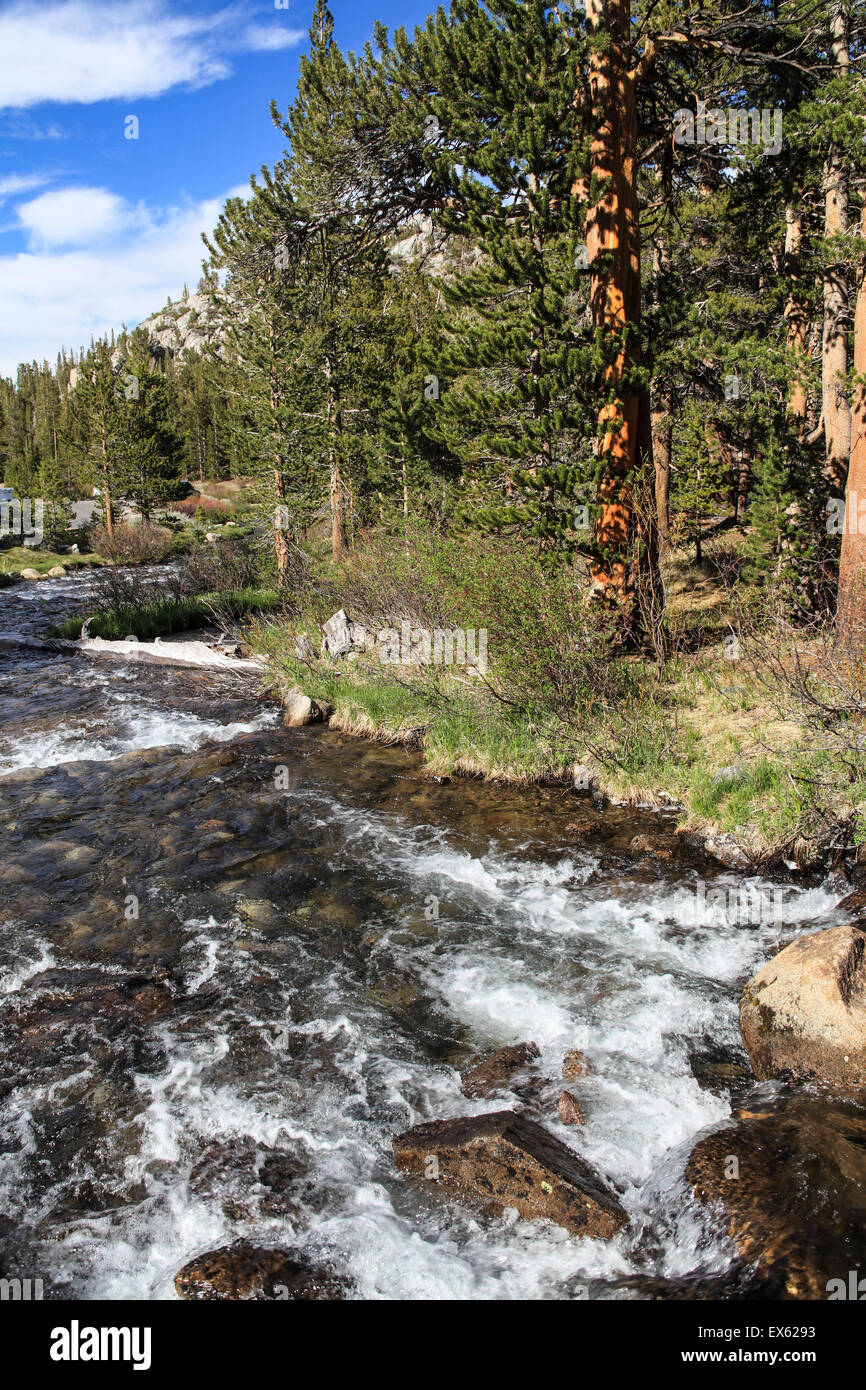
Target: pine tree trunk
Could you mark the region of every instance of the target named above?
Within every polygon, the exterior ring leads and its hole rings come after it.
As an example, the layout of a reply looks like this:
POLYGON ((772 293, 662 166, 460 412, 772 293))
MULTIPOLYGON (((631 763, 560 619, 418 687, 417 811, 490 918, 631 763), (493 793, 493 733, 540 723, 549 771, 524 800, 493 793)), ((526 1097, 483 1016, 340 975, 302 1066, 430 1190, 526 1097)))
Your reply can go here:
POLYGON ((341 419, 339 403, 333 378, 333 370, 330 358, 326 356, 324 366, 328 395, 327 409, 331 535, 332 560, 339 561, 345 554, 347 546, 344 496, 337 441, 341 433, 341 419))
MULTIPOLYGON (((853 388, 852 437, 846 494, 845 517, 840 558, 837 605, 837 641, 846 652, 862 657, 866 643, 866 535, 860 524, 860 508, 866 497, 866 387, 861 383, 853 388)), ((866 256, 859 265, 854 328, 854 372, 866 377, 866 256)), ((860 237, 866 237, 866 202, 860 218, 860 237)))
MULTIPOLYGON (((846 271, 840 252, 839 260, 831 261, 824 273, 824 311, 822 369, 822 397, 824 417, 826 469, 829 482, 839 496, 844 495, 851 441, 850 407, 844 388, 844 379, 847 368, 848 338, 847 328, 848 302, 846 271)), ((824 233, 827 238, 844 235, 847 229, 848 209, 848 162, 843 148, 835 143, 829 150, 824 169, 823 186, 825 205, 824 233)), ((847 16, 843 0, 836 0, 832 21, 832 64, 838 75, 847 72, 850 65, 847 16)))
POLYGON ((109 541, 113 540, 114 533, 110 479, 106 439, 103 434, 101 441, 104 506, 106 531, 109 541))
MULTIPOLYGON (((659 557, 662 561, 668 558, 670 547, 670 471, 672 449, 672 396, 668 384, 654 382, 651 387, 650 425, 654 466, 654 488, 659 557)), ((653 257, 656 288, 661 274, 670 267, 670 248, 656 242, 653 249, 653 257)), ((659 303, 658 287, 655 289, 655 304, 659 303)))
POLYGON ((798 205, 790 204, 786 209, 786 228, 784 258, 785 273, 792 282, 785 308, 787 348, 798 364, 789 399, 788 410, 795 422, 801 437, 804 430, 807 410, 805 352, 808 317, 799 284, 801 270, 802 212, 798 205))
POLYGON ((587 18, 590 29, 610 35, 606 48, 590 55, 590 78, 593 106, 600 119, 591 147, 591 173, 605 186, 598 202, 589 209, 586 225, 587 249, 591 275, 590 301, 594 326, 607 338, 628 328, 630 340, 621 343, 603 376, 614 398, 603 405, 598 414, 598 453, 603 462, 594 535, 599 554, 589 565, 596 594, 619 609, 624 634, 634 634, 638 625, 634 567, 628 560, 634 532, 634 490, 639 462, 638 434, 639 398, 621 389, 624 377, 635 361, 637 323, 640 310, 640 277, 636 149, 635 74, 629 71, 625 59, 630 23, 630 0, 587 0, 587 18))
POLYGON ((276 501, 274 517, 274 541, 278 583, 281 588, 286 581, 289 569, 289 544, 284 524, 285 520, 285 485, 279 453, 275 449, 274 456, 274 488, 276 501))

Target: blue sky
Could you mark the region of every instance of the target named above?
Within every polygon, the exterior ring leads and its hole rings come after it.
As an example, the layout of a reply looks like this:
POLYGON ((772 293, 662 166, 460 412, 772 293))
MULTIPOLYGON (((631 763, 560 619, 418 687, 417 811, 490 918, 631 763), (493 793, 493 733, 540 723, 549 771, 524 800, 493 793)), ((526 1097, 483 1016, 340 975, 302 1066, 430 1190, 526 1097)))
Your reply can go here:
MULTIPOLYGON (((280 157, 284 141, 268 116, 271 97, 284 109, 294 94, 299 56, 306 47, 313 0, 243 0, 220 7, 193 0, 0 0, 0 375, 13 375, 19 361, 53 359, 61 346, 75 349, 123 323, 130 327, 198 280, 203 252, 199 233, 212 228, 225 197, 246 187, 250 173, 280 157), (125 139, 128 116, 138 117, 138 139, 125 139)), ((390 27, 423 23, 435 0, 332 0, 336 37, 342 49, 360 50, 377 18, 390 27)))

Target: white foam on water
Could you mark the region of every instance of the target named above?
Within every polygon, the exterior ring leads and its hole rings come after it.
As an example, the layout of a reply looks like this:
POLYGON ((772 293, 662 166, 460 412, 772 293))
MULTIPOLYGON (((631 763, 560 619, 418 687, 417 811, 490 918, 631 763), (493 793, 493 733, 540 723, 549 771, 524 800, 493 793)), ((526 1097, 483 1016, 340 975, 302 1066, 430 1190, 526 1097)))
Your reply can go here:
MULTIPOLYGON (((365 922, 376 937, 367 964, 410 984, 478 1052, 529 1039, 540 1045, 547 1128, 588 1160, 619 1192, 633 1222, 612 1242, 576 1240, 557 1227, 518 1221, 514 1212, 491 1220, 394 1171, 391 1136, 415 1122, 507 1107, 509 1099, 467 1100, 455 1067, 434 1061, 394 1020, 351 958, 324 959, 287 927, 278 958, 237 949, 234 919, 190 918, 182 961, 185 993, 215 991, 217 1002, 193 1032, 173 1032, 170 1015, 158 1030, 169 1059, 163 1070, 137 1077, 136 1144, 121 1145, 127 1180, 146 1182, 147 1198, 133 1207, 75 1221, 52 1247, 60 1272, 91 1298, 174 1297, 172 1276, 192 1256, 245 1235, 260 1244, 301 1245, 310 1259, 347 1273, 360 1297, 375 1299, 525 1299, 575 1296, 575 1288, 643 1273, 634 1242, 650 1227, 663 1247, 654 1272, 671 1277, 727 1269, 732 1254, 723 1237, 709 1236, 700 1213, 680 1184, 693 1137, 729 1114, 728 1101, 699 1086, 688 1059, 694 1045, 737 1048, 737 982, 759 963, 767 948, 762 924, 705 921, 694 910, 696 879, 593 882, 594 855, 580 851, 545 862, 494 847, 480 855, 449 845, 443 833, 407 825, 394 815, 364 813, 318 793, 307 796, 306 834, 317 824, 340 832, 334 853, 335 872, 363 863, 382 885, 385 919, 365 922), (218 1205, 192 1195, 185 1179, 202 1146, 236 1137, 275 1147, 301 1145, 309 1159, 313 1191, 297 1223, 289 1216, 230 1222, 218 1205), (576 1046, 586 1053, 593 1074, 572 1084, 587 1114, 586 1128, 565 1128, 555 1116, 563 1053, 576 1046), (281 1023, 302 1039, 314 1059, 308 1063, 263 1041, 281 1023), (429 894, 439 896, 439 920, 424 933, 411 928, 429 894), (251 980, 271 990, 261 1016, 244 1015, 251 980), (245 1063, 253 1033, 262 1044, 245 1063)), ((822 890, 783 889, 781 922, 817 925, 832 914, 834 899, 822 890)))
POLYGON ((168 713, 129 701, 123 707, 122 714, 102 738, 90 737, 80 725, 70 722, 50 731, 34 733, 17 746, 0 739, 0 776, 28 768, 49 768, 77 761, 109 761, 126 753, 164 747, 192 752, 209 741, 228 742, 242 734, 260 731, 277 723, 278 712, 268 709, 250 720, 225 723, 182 712, 168 713))
POLYGON ((49 943, 30 937, 23 943, 16 940, 16 959, 10 963, 0 962, 0 995, 10 995, 21 991, 33 977, 56 965, 53 950, 49 943))

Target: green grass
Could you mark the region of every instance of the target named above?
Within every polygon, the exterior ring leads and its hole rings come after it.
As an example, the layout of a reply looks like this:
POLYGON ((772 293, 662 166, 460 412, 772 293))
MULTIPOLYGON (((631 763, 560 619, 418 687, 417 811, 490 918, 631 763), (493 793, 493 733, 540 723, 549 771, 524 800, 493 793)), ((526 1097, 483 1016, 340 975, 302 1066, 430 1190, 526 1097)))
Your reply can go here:
POLYGON ((95 553, 75 554, 60 554, 22 546, 0 551, 0 574, 18 573, 23 569, 30 568, 44 574, 54 566, 61 565, 67 569, 82 567, 100 566, 106 563, 103 557, 95 553))
MULTIPOLYGON (((275 611, 283 601, 277 591, 261 589, 245 589, 198 595, 180 599, 166 598, 142 605, 126 605, 113 610, 92 615, 91 635, 111 641, 123 640, 130 636, 147 640, 207 625, 214 621, 216 615, 235 620, 252 613, 275 611)), ((52 631, 51 635, 74 640, 78 638, 84 618, 76 616, 52 631)))

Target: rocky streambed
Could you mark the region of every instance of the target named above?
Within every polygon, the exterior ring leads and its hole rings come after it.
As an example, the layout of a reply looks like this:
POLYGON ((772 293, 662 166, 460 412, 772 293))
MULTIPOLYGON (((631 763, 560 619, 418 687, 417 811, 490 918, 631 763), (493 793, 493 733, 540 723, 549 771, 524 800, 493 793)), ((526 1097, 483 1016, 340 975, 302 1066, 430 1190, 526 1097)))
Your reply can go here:
MULTIPOLYGON (((855 1094, 826 1093, 805 1081, 756 1080, 739 1038, 738 1007, 745 981, 802 932, 843 923, 839 888, 769 884, 712 868, 672 838, 658 855, 659 820, 633 812, 597 810, 559 789, 511 789, 425 779, 416 753, 346 738, 324 726, 285 728, 280 708, 258 699, 249 673, 162 665, 17 644, 0 645, 0 1273, 43 1280, 45 1297, 498 1298, 814 1297, 831 1277, 846 1277, 863 1245, 866 1115, 855 1094)), ((1 631, 36 636, 81 604, 81 579, 57 578, 0 592, 1 631)))

